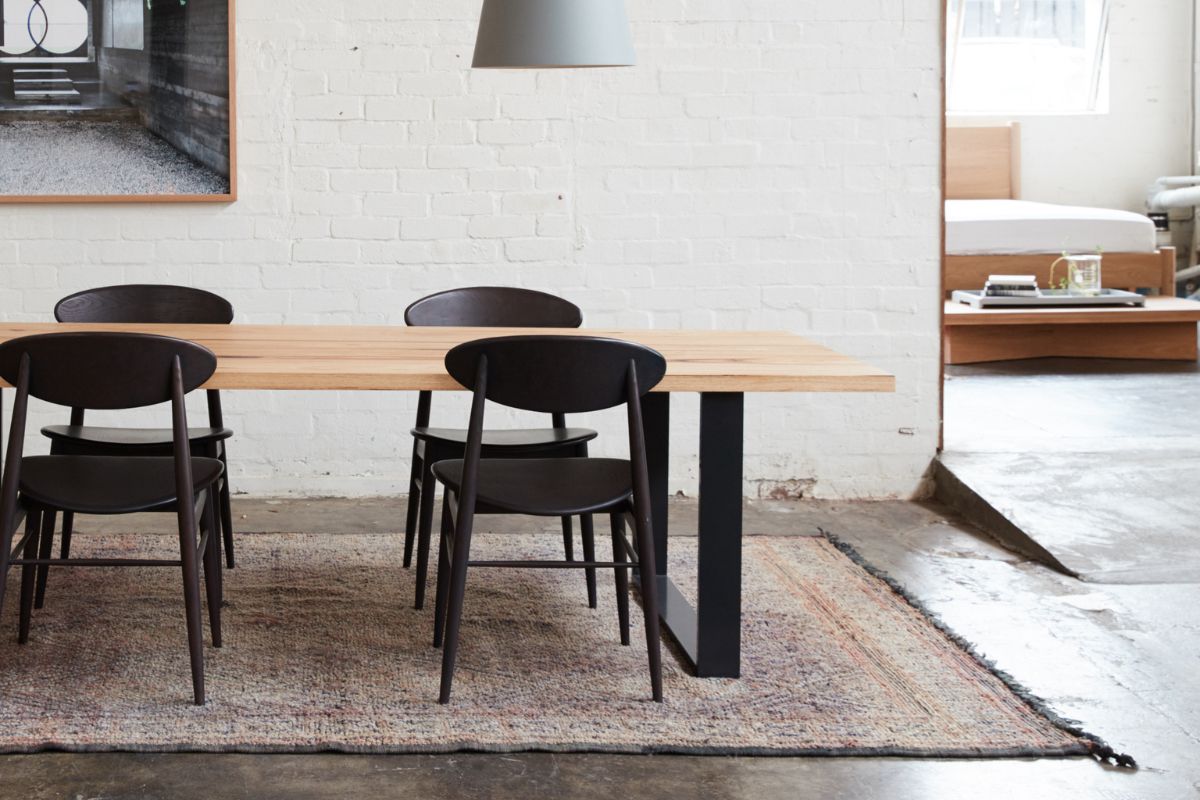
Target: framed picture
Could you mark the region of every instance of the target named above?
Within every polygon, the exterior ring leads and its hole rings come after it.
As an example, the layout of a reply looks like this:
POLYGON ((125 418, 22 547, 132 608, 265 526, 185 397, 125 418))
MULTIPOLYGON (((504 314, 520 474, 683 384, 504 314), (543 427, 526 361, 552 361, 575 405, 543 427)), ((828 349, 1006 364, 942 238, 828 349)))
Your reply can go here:
POLYGON ((233 0, 0 0, 0 202, 228 202, 236 199, 236 175, 233 0))

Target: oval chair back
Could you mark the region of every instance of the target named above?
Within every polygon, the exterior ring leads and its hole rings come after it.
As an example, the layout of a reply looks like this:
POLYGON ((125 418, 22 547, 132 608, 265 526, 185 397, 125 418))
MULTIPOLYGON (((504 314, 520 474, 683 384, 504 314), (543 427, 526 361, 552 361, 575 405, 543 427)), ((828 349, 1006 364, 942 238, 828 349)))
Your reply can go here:
POLYGON ((232 305, 222 297, 204 290, 176 285, 129 284, 94 288, 75 293, 60 300, 54 308, 55 319, 60 322, 95 323, 228 324, 235 318, 232 305))
POLYGON ((440 292, 423 298, 411 304, 405 311, 405 323, 410 326, 461 327, 529 327, 578 328, 582 323, 582 311, 567 300, 544 292, 514 287, 467 287, 440 292))
POLYGON ((579 336, 527 335, 484 339, 465 343, 450 350, 444 359, 447 370, 465 389, 476 390, 480 363, 486 364, 486 399, 516 409, 554 413, 579 413, 603 410, 635 400, 658 384, 666 373, 666 361, 660 353, 640 344, 607 338, 579 336), (637 395, 629 394, 631 376, 636 387, 637 395))
POLYGON ((172 399, 172 379, 174 363, 178 358, 183 389, 186 394, 204 384, 216 370, 217 358, 211 350, 193 342, 170 337, 147 334, 111 332, 65 332, 22 337, 0 344, 0 377, 18 387, 23 362, 28 366, 27 394, 53 404, 90 409, 132 409, 166 402, 172 399))

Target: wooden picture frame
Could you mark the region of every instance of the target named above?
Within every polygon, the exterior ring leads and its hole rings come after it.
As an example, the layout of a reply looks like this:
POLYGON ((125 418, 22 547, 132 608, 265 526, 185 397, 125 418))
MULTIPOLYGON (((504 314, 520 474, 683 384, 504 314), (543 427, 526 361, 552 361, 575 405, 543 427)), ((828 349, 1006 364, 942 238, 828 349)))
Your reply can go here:
MULTIPOLYGON (((226 181, 222 191, 207 192, 89 193, 8 193, 0 180, 0 204, 12 205, 33 204, 140 203, 233 203, 238 197, 238 92, 236 86, 236 0, 188 0, 178 4, 188 14, 197 13, 207 5, 226 13, 227 33, 226 37, 227 63, 223 84, 228 98, 215 97, 226 102, 228 120, 222 127, 227 146, 227 152, 211 149, 199 158, 185 151, 185 145, 161 136, 154 137, 186 159, 198 173, 207 171, 209 182, 226 181), (204 161, 214 162, 214 166, 205 166, 204 161)), ((100 38, 105 20, 94 8, 112 8, 112 2, 121 0, 78 0, 88 9, 89 41, 89 56, 96 65, 97 77, 100 72, 100 38)), ((154 97, 147 81, 145 88, 131 88, 121 96, 123 101, 135 110, 144 127, 154 133, 146 122, 156 109, 154 97), (138 96, 139 89, 145 94, 138 96)), ((150 13, 156 8, 174 11, 175 0, 154 0, 150 13)), ((7 120, 0 111, 0 128, 18 121, 29 121, 37 112, 32 110, 24 120, 7 120)), ((192 96, 201 92, 177 92, 193 103, 192 96)), ((150 55, 144 57, 146 73, 151 69, 150 55)), ((5 59, 1 67, 13 68, 13 59, 5 59)), ((144 30, 149 32, 149 17, 143 17, 144 30)), ((70 119, 70 112, 64 112, 60 119, 70 119)), ((122 48, 109 44, 106 49, 117 50, 122 48)), ((144 9, 146 0, 136 0, 144 9)), ((106 91, 108 85, 101 83, 101 91, 106 91)))

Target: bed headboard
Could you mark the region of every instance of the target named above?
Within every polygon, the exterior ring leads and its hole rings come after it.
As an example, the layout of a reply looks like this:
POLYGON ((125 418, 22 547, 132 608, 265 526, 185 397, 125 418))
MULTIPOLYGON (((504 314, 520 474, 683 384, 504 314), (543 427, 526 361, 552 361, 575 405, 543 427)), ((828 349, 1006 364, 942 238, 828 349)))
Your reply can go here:
POLYGON ((946 199, 1017 199, 1020 193, 1020 124, 1012 123, 1004 126, 984 127, 946 127, 946 199))

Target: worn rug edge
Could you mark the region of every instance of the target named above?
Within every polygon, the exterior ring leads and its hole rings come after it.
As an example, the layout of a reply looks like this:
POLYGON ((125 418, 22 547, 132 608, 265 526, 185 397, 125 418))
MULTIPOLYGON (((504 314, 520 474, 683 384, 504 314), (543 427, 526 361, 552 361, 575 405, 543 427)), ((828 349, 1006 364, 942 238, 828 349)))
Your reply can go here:
MULTIPOLYGON (((1084 730, 1080 722, 1060 715, 1042 698, 1031 691, 1012 675, 998 666, 995 661, 982 654, 973 642, 969 641, 949 627, 938 614, 929 608, 888 573, 869 562, 851 545, 829 530, 818 527, 820 534, 842 553, 870 575, 883 582, 898 596, 919 613, 949 640, 991 673, 1034 712, 1043 717, 1061 730, 1081 740, 1079 748, 1026 748, 1028 753, 1006 752, 993 757, 1008 757, 1089 755, 1098 762, 1122 768, 1138 769, 1134 756, 1116 751, 1102 738, 1084 730)), ((971 757, 939 754, 930 757, 971 757)), ((882 755, 902 755, 884 752, 882 755)))
POLYGON ((958 760, 1091 757, 1099 758, 1091 740, 1077 746, 1058 748, 968 748, 922 749, 885 747, 815 748, 704 747, 662 745, 624 746, 581 743, 556 744, 538 743, 504 745, 464 741, 442 745, 387 746, 326 743, 319 745, 172 745, 150 744, 78 745, 51 742, 23 747, 0 747, 0 754, 17 755, 58 752, 69 753, 147 753, 246 754, 305 754, 332 753, 352 755, 440 755, 456 753, 502 754, 525 753, 706 756, 751 757, 800 757, 950 759, 958 760))

